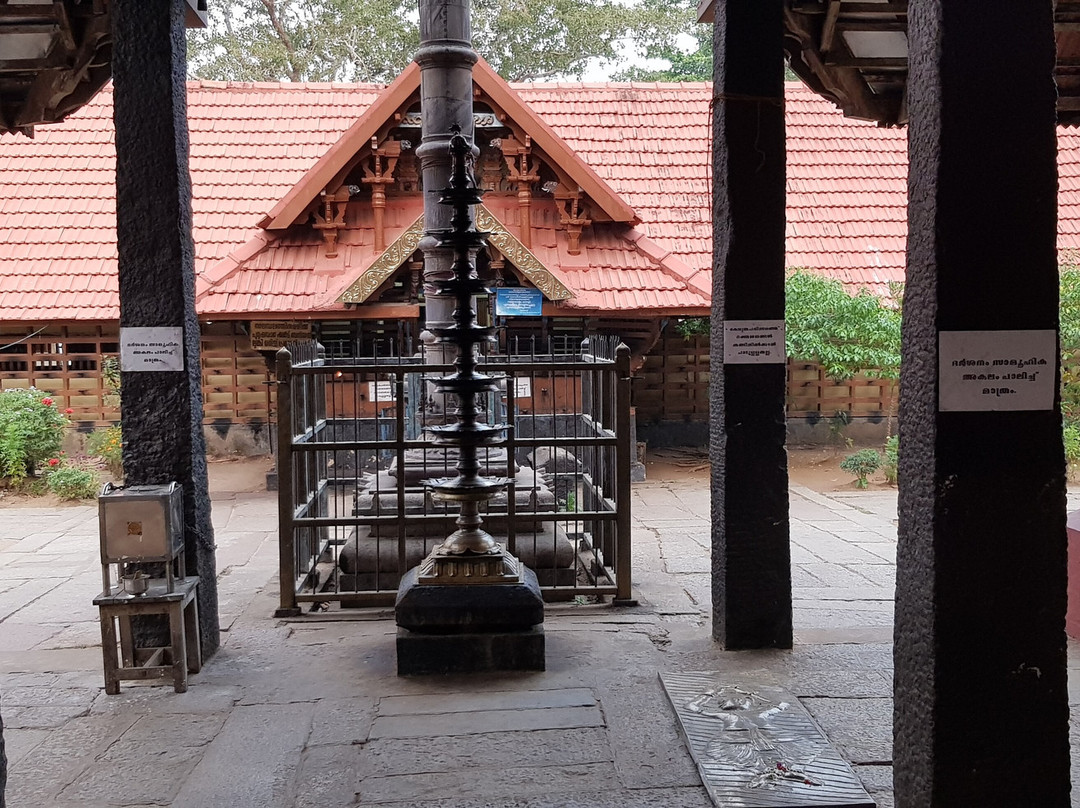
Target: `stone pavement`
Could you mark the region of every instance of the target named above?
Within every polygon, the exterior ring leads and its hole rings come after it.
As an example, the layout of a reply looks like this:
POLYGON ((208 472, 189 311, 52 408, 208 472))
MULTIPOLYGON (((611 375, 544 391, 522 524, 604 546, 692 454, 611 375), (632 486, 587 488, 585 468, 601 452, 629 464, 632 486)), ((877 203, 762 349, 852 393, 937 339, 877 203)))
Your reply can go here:
POLYGON ((330 808, 371 804, 423 808, 647 808, 707 808, 711 804, 682 742, 657 677, 659 671, 721 671, 733 683, 774 683, 792 690, 812 712, 881 806, 891 806, 891 632, 895 539, 895 495, 866 493, 823 496, 796 486, 791 494, 796 647, 793 651, 723 652, 710 641, 708 477, 672 482, 656 478, 634 487, 635 584, 642 604, 636 608, 556 606, 548 610, 547 672, 415 678, 395 676, 393 615, 385 611, 276 620, 276 514, 272 494, 218 494, 213 510, 217 544, 223 648, 191 680, 187 694, 175 694, 170 687, 123 683, 120 696, 104 695, 95 597, 101 585, 95 507, 0 510, 0 695, 10 760, 9 808, 149 806, 184 808, 330 808))

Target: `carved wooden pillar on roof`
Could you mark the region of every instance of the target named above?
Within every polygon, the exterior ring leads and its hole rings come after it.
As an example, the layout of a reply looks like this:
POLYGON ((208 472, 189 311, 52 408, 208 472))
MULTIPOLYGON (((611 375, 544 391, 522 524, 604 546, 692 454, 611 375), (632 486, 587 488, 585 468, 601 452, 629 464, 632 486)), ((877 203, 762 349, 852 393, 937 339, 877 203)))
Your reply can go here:
POLYGON ((521 236, 520 240, 525 247, 531 248, 531 213, 532 183, 539 181, 539 162, 531 158, 531 139, 527 134, 523 145, 512 136, 502 139, 501 148, 509 173, 509 180, 517 185, 521 236))
POLYGON ((423 269, 423 258, 415 256, 408 262, 409 276, 409 287, 408 298, 410 303, 414 304, 418 302, 419 298, 420 283, 423 269))
MULTIPOLYGON (((503 162, 499 155, 492 149, 483 149, 479 161, 478 169, 480 176, 481 187, 487 191, 499 189, 503 178, 503 162)), ((492 141, 492 145, 497 147, 501 146, 501 141, 497 142, 492 141)))
POLYGON ((580 240, 582 231, 584 227, 591 225, 592 221, 585 214, 582 203, 583 196, 580 189, 571 190, 560 184, 556 190, 554 196, 558 205, 561 222, 567 227, 568 237, 568 252, 572 255, 580 254, 580 240))
POLYGON ((399 160, 396 171, 397 187, 401 192, 414 192, 419 191, 420 187, 418 167, 414 152, 410 151, 412 145, 407 141, 400 141, 403 152, 399 160))
POLYGON ((350 194, 347 186, 343 186, 333 191, 325 190, 321 193, 322 211, 316 210, 314 214, 315 219, 314 228, 321 233, 327 246, 326 255, 332 258, 337 256, 338 231, 345 227, 345 210, 350 194))
POLYGON ((371 143, 372 154, 370 168, 367 164, 363 168, 365 175, 361 182, 372 187, 372 204, 375 230, 374 247, 378 253, 386 249, 385 228, 386 186, 394 182, 393 173, 401 153, 401 143, 396 140, 386 140, 380 147, 377 140, 373 137, 371 143))
POLYGON ((506 262, 503 253, 490 243, 487 248, 489 259, 489 265, 492 274, 493 284, 497 289, 505 286, 505 275, 504 277, 506 262))

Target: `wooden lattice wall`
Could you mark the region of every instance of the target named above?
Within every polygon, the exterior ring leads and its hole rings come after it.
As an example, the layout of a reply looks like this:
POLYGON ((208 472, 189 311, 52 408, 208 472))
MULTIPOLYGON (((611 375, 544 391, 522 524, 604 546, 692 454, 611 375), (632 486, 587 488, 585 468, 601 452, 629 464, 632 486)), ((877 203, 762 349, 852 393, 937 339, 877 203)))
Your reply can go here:
MULTIPOLYGON (((51 394, 60 408, 72 408, 72 421, 88 425, 112 423, 120 418, 115 399, 104 388, 101 371, 101 358, 118 353, 118 330, 115 323, 40 327, 0 327, 0 389, 34 386, 51 394)), ((250 347, 250 342, 240 323, 223 321, 203 325, 202 349, 204 412, 206 424, 265 422, 274 405, 265 358, 250 347)), ((645 358, 643 365, 634 374, 632 394, 639 424, 661 421, 708 422, 709 412, 709 342, 707 336, 684 337, 665 333, 645 358)), ((883 414, 897 403, 889 398, 896 384, 862 375, 843 381, 831 380, 815 363, 791 362, 788 366, 788 414, 793 417, 834 414, 840 410, 855 415, 883 414)))
POLYGON ((656 421, 696 421, 707 422, 709 417, 709 336, 683 337, 665 332, 646 356, 643 364, 634 374, 631 386, 632 403, 636 408, 638 424, 656 421))
POLYGON ((201 346, 203 375, 204 423, 267 421, 273 398, 273 387, 268 384, 270 377, 266 362, 261 354, 251 349, 249 338, 238 323, 224 321, 203 324, 201 346))
POLYGON ((870 415, 887 413, 891 407, 894 412, 898 405, 896 381, 878 378, 861 373, 847 380, 837 381, 827 376, 823 368, 817 364, 790 361, 788 365, 787 382, 787 411, 789 416, 806 416, 817 414, 831 416, 837 412, 844 412, 854 415, 870 415))
MULTIPOLYGON (((707 422, 709 418, 709 340, 707 334, 687 338, 665 333, 646 357, 643 365, 634 375, 632 394, 639 424, 661 421, 707 422)), ((841 382, 829 378, 818 364, 791 361, 787 369, 787 415, 794 417, 831 416, 839 410, 855 415, 884 414, 898 402, 889 400, 896 390, 896 383, 861 374, 841 382)))
POLYGON ((60 409, 72 409, 70 418, 77 423, 103 423, 115 421, 119 416, 116 399, 105 390, 101 369, 101 357, 118 353, 118 331, 116 325, 79 324, 60 326, 0 326, 0 389, 35 387, 49 393, 60 409))
MULTIPOLYGON (((118 327, 114 324, 75 324, 62 326, 6 326, 0 329, 0 389, 35 387, 49 393, 60 409, 72 409, 71 420, 81 425, 101 425, 115 423, 120 417, 117 398, 104 387, 101 364, 104 356, 117 356, 119 349, 118 327)), ((204 323, 201 344, 205 423, 266 421, 268 415, 269 377, 264 359, 259 353, 251 350, 249 340, 236 322, 204 323)))

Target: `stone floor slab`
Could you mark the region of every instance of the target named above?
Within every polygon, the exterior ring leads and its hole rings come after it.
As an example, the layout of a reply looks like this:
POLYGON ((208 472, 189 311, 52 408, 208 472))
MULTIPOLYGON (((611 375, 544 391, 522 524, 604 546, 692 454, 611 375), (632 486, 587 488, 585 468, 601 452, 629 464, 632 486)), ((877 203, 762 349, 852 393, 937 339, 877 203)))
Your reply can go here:
POLYGON ((376 717, 371 730, 371 738, 385 738, 434 737, 523 730, 566 729, 600 726, 604 725, 602 714, 596 706, 522 710, 480 710, 473 712, 430 715, 417 715, 376 717))
POLYGON ((580 791, 592 784, 614 781, 613 765, 609 763, 581 763, 551 767, 537 766, 490 768, 475 768, 444 772, 368 777, 361 781, 357 796, 359 805, 373 805, 404 802, 412 804, 452 794, 462 798, 482 797, 495 803, 532 794, 548 796, 580 791))
POLYGON ((222 729, 184 783, 173 804, 187 808, 221 808, 225 806, 258 806, 262 808, 285 808, 292 804, 297 765, 311 727, 313 704, 284 704, 237 707, 231 712, 222 729))
POLYGON ((379 716, 431 715, 445 713, 474 712, 478 710, 525 710, 564 707, 592 706, 596 704, 596 696, 588 688, 571 689, 479 692, 465 693, 443 693, 435 695, 392 696, 380 699, 378 706, 379 716))

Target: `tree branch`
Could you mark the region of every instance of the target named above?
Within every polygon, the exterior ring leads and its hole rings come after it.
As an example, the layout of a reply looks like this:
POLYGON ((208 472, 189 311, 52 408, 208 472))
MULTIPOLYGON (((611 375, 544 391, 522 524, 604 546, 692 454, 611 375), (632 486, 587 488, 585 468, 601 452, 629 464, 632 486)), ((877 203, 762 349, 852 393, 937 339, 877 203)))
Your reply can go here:
POLYGON ((286 50, 289 65, 290 79, 295 82, 301 81, 301 76, 296 57, 296 49, 289 34, 277 13, 276 0, 260 0, 268 13, 273 28, 286 50))

